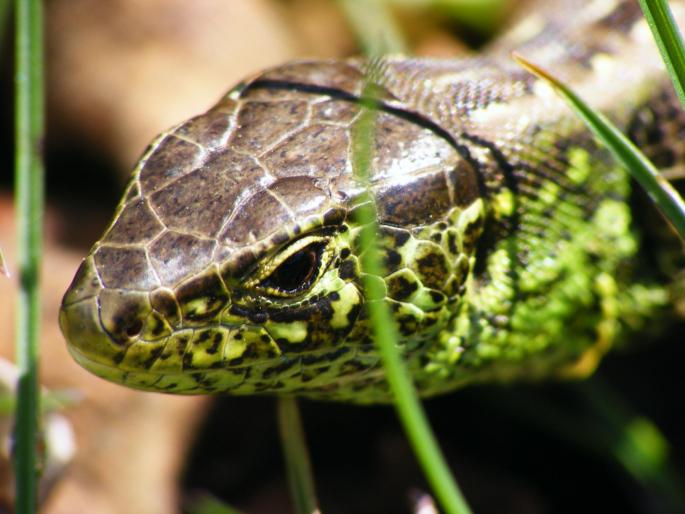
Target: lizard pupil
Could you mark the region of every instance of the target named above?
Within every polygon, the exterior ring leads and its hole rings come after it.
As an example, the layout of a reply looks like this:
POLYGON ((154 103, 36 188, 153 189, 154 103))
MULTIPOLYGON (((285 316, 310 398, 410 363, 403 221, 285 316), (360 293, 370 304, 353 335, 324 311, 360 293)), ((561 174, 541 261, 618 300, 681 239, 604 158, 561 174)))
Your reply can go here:
POLYGON ((320 243, 316 243, 307 246, 293 254, 280 264, 262 283, 263 286, 275 289, 285 293, 293 294, 304 290, 310 286, 316 277, 324 245, 320 243))

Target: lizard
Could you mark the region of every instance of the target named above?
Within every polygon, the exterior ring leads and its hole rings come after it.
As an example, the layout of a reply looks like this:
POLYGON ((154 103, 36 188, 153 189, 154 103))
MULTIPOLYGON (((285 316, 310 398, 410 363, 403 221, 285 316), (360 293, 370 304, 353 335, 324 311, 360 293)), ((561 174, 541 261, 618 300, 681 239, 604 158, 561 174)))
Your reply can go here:
MULTIPOLYGON (((391 55, 373 59, 298 61, 261 72, 239 83, 205 113, 177 125, 155 138, 138 162, 110 225, 83 261, 61 304, 60 324, 72 356, 86 369, 105 379, 138 389, 183 394, 278 394, 361 403, 382 403, 392 401, 365 307, 358 212, 370 190, 377 209, 377 248, 382 257, 384 299, 399 330, 398 348, 420 395, 429 397, 475 383, 590 375, 609 348, 672 320, 683 300, 683 247, 639 199, 628 176, 549 87, 510 60, 511 49, 553 71, 631 136, 663 168, 678 170, 685 153, 685 120, 637 3, 627 0, 567 0, 529 4, 515 24, 477 56, 458 59, 433 59, 391 55), (368 109, 374 110, 368 185, 355 176, 353 152, 356 122, 368 109), (364 93, 370 76, 376 93, 371 103, 364 93)), ((677 18, 685 17, 684 4, 672 2, 677 18)))

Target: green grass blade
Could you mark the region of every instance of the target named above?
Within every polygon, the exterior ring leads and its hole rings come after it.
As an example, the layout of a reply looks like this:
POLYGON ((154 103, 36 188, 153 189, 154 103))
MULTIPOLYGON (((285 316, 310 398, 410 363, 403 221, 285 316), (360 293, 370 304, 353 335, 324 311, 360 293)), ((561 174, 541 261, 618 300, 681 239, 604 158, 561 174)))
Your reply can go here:
POLYGON ((685 49, 682 37, 676 24, 666 0, 638 0, 656 42, 682 106, 685 110, 685 49))
MULTIPOLYGON (((367 300, 366 306, 373 329, 373 333, 384 365, 386 377, 395 400, 395 407, 411 445, 437 498, 446 513, 453 514, 468 514, 470 510, 450 472, 431 429, 410 377, 397 350, 399 335, 388 308, 383 299, 385 293, 382 283, 383 269, 381 257, 375 243, 378 231, 376 209, 373 196, 369 193, 365 202, 357 210, 357 222, 363 227, 360 234, 360 245, 363 249, 361 259, 364 289, 367 300)), ((368 187, 368 182, 375 111, 371 101, 354 126, 353 149, 353 165, 357 178, 368 187)), ((374 98, 371 88, 366 87, 365 97, 374 98)))
POLYGON ((566 86, 547 72, 526 60, 518 54, 514 54, 514 58, 526 69, 539 77, 551 86, 564 98, 593 133, 605 144, 615 157, 631 174, 646 191, 654 202, 657 207, 672 225, 681 238, 685 241, 685 203, 682 198, 666 179, 662 177, 654 166, 625 135, 620 132, 606 117, 590 108, 585 102, 566 86))
POLYGON ((338 0, 340 5, 364 50, 367 55, 381 55, 387 53, 406 53, 408 48, 403 36, 387 6, 383 0, 338 0))
MULTIPOLYGON (((382 274, 381 256, 374 244, 378 229, 375 203, 372 195, 368 194, 366 202, 357 209, 357 222, 363 227, 360 234, 360 244, 362 249, 361 264, 363 275, 363 284, 367 300, 366 307, 390 388, 395 399, 395 406, 408 438, 430 484, 445 512, 452 514, 469 514, 470 510, 450 472, 433 434, 410 377, 397 350, 399 335, 395 324, 387 307, 383 301, 384 292, 379 278, 382 274)), ((369 2, 358 0, 338 0, 368 55, 372 57, 391 52, 406 52, 406 46, 384 2, 380 0, 369 2)), ((354 125, 353 148, 353 166, 357 180, 368 187, 368 181, 372 139, 375 114, 373 81, 369 79, 363 95, 367 100, 367 107, 354 125)))
POLYGON ((15 194, 18 241, 19 296, 17 304, 16 357, 19 374, 14 453, 16 500, 15 513, 20 514, 32 514, 36 512, 38 459, 36 455, 39 433, 38 343, 40 310, 39 281, 40 259, 42 246, 43 180, 42 146, 44 123, 42 4, 40 0, 17 0, 15 5, 16 23, 16 64, 15 87, 16 143, 15 194))
POLYGON ((278 399, 278 422, 291 496, 294 504, 294 509, 297 514, 306 514, 319 513, 311 465, 296 399, 292 397, 283 397, 278 399))

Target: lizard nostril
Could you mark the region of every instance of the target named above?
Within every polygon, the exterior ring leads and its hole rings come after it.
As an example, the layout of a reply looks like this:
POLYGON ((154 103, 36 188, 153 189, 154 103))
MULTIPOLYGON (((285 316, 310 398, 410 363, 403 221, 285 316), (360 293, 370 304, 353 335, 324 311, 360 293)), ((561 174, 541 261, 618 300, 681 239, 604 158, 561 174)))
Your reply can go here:
POLYGON ((104 289, 99 296, 101 325, 115 344, 124 345, 137 338, 144 329, 144 322, 151 310, 146 294, 140 294, 129 292, 125 294, 119 291, 113 291, 104 289))

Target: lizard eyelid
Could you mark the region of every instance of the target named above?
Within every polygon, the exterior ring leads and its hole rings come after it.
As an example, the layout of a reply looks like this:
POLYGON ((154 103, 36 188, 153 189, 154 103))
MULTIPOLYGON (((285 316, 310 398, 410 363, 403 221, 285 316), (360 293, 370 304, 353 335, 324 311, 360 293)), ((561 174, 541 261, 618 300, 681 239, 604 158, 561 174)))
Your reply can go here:
POLYGON ((326 246, 324 242, 318 241, 310 244, 293 253, 283 261, 266 277, 260 281, 259 286, 266 289, 273 290, 283 294, 292 295, 302 292, 310 287, 319 274, 318 272, 321 265, 323 252, 326 246))

